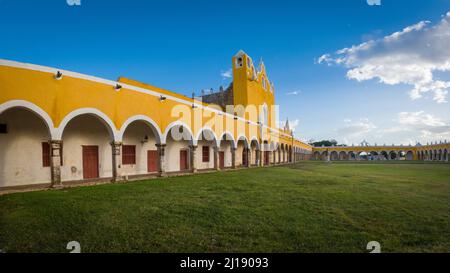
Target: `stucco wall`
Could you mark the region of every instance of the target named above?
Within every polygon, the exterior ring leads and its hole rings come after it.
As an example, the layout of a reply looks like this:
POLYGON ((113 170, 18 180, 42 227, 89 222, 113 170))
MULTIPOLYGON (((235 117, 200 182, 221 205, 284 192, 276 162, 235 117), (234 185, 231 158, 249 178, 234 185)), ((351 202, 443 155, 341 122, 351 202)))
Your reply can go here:
POLYGON ((136 164, 132 165, 123 165, 121 161, 121 171, 123 176, 130 175, 144 174, 148 173, 148 168, 147 151, 151 150, 156 151, 157 149, 155 145, 156 143, 156 139, 154 134, 149 126, 142 122, 134 122, 128 126, 125 132, 123 140, 123 145, 136 145, 136 164), (149 139, 144 143, 145 136, 149 139))
POLYGON ((198 142, 197 155, 197 163, 198 169, 210 169, 214 168, 214 142, 212 141, 208 141, 202 140, 198 142), (202 154, 203 146, 208 146, 209 148, 209 162, 203 162, 202 158, 202 154))
POLYGON ((99 150, 99 175, 101 178, 108 177, 112 177, 112 157, 111 138, 104 124, 103 124, 95 117, 87 115, 83 115, 75 118, 68 124, 64 131, 62 139, 63 143, 63 165, 61 168, 61 177, 62 181, 83 180, 83 171, 82 148, 83 145, 97 145, 99 150))
POLYGON ((0 123, 6 123, 8 128, 8 134, 0 134, 0 187, 15 186, 45 183, 50 183, 50 167, 43 167, 42 156, 42 142, 47 142, 49 138, 48 130, 42 120, 34 114, 24 109, 15 108, 7 111, 0 115, 0 123))

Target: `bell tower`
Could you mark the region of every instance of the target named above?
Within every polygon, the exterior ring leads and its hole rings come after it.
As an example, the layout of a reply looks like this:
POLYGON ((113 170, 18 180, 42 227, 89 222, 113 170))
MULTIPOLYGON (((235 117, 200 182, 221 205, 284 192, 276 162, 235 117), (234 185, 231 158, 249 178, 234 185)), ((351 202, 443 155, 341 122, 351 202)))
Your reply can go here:
POLYGON ((266 125, 275 127, 275 124, 271 124, 270 120, 276 120, 271 118, 271 107, 275 104, 274 93, 274 89, 273 85, 269 80, 266 74, 266 69, 261 59, 261 61, 257 70, 252 60, 245 52, 241 50, 232 58, 233 82, 233 97, 234 105, 241 105, 246 107, 251 105, 257 107, 259 117, 263 114, 267 117, 259 121, 266 120, 266 125))

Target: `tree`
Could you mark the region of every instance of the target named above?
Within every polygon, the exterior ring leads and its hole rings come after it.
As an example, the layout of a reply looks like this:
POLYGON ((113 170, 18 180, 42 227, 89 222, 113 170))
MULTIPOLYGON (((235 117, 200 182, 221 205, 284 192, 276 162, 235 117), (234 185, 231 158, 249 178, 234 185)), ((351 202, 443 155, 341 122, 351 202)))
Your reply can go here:
POLYGON ((330 140, 324 140, 311 143, 309 144, 315 147, 321 147, 326 146, 324 147, 338 146, 338 142, 336 140, 332 139, 330 140))

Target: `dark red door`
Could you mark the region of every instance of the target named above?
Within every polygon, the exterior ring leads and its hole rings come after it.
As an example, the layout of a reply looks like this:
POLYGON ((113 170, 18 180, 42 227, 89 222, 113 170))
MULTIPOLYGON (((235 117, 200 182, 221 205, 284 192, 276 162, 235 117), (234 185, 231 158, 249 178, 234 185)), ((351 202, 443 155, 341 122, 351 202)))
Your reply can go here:
POLYGON ((180 150, 180 171, 188 170, 188 151, 186 150, 180 150))
POLYGON ((270 153, 270 151, 265 151, 264 154, 264 163, 265 165, 269 165, 270 153))
POLYGON ((149 150, 147 154, 147 159, 148 171, 149 173, 153 172, 157 172, 158 170, 158 155, 157 151, 151 150, 149 150))
POLYGON ((99 161, 98 150, 98 146, 82 146, 83 174, 83 178, 85 179, 89 179, 98 178, 99 176, 99 161))
POLYGON ((222 151, 220 151, 219 154, 219 167, 220 169, 224 169, 225 165, 224 166, 225 153, 222 151))
POLYGON ((247 166, 248 162, 248 153, 247 149, 244 149, 242 155, 242 164, 243 166, 247 166))

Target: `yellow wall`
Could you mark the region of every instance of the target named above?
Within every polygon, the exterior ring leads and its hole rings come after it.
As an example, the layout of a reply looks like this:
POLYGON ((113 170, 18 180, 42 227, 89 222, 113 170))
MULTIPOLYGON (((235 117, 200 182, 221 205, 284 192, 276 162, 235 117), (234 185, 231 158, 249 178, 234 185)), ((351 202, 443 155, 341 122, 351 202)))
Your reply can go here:
MULTIPOLYGON (((44 111, 50 116, 55 128, 59 127, 64 118, 73 111, 84 108, 94 108, 105 114, 115 126, 115 130, 119 131, 127 119, 136 115, 143 115, 152 119, 163 134, 170 124, 180 120, 185 122, 193 132, 194 138, 200 131, 201 127, 206 126, 212 127, 217 137, 221 136, 226 129, 225 124, 231 124, 232 133, 235 140, 240 135, 245 135, 249 142, 255 136, 261 144, 260 131, 255 119, 250 119, 250 124, 245 120, 241 119, 235 120, 233 116, 224 114, 219 115, 205 104, 201 104, 198 108, 192 109, 193 100, 182 95, 160 88, 124 78, 119 78, 118 82, 122 87, 119 91, 115 89, 116 82, 56 69, 45 67, 24 64, 0 60, 0 105, 15 100, 22 100, 33 103, 44 111), (181 106, 187 110, 188 116, 178 118, 170 113, 181 106), (54 76, 58 70, 64 74, 62 79, 56 80, 54 76), (197 116, 202 122, 189 125, 197 116), (167 96, 166 100, 160 102, 160 95, 167 96), (240 132, 238 128, 245 128, 240 132)), ((273 95, 268 91, 259 91, 260 95, 247 97, 247 102, 256 103, 267 102, 273 104, 273 95)), ((252 82, 248 92, 254 92, 259 89, 257 82, 252 82)), ((296 144, 310 150, 310 146, 296 140, 296 144)), ((287 144, 292 144, 292 139, 284 137, 281 141, 287 144)), ((239 74, 236 80, 240 90, 242 84, 239 79, 239 74)), ((236 100, 244 100, 237 95, 236 100)))

